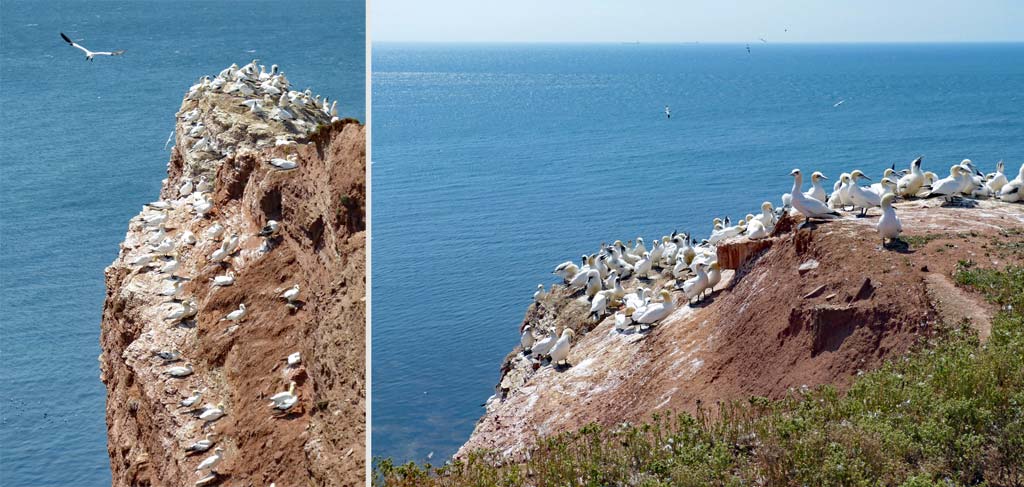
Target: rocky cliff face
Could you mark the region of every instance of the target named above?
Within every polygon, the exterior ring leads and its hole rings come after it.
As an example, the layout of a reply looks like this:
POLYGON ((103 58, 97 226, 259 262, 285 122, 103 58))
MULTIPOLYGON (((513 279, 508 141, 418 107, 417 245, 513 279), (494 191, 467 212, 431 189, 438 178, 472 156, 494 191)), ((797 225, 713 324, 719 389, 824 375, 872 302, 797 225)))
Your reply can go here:
MULTIPOLYGON (((719 263, 730 267, 711 297, 691 307, 677 291, 672 293, 679 308, 648 332, 616 332, 612 316, 594 324, 588 319, 589 303, 559 286, 529 307, 520 331, 528 324, 537 330, 572 328, 578 333, 568 357, 571 367, 555 368, 528 359, 517 346, 501 366, 501 380, 473 434, 457 456, 481 449, 500 452, 515 459, 544 436, 575 430, 593 421, 607 425, 644 421, 657 412, 694 411, 699 403, 712 408, 717 401, 762 396, 777 398, 795 389, 829 383, 845 387, 858 372, 876 367, 931 334, 935 323, 970 321, 984 340, 988 335, 989 306, 979 297, 959 290, 950 279, 960 259, 992 268, 1024 263, 1024 206, 983 200, 974 208, 943 208, 937 200, 917 200, 896 205, 910 246, 884 250, 873 226, 878 218, 849 218, 798 230, 784 220, 773 238, 755 242, 736 240, 718 246, 719 263)), ((674 288, 673 280, 658 278, 641 283, 655 291, 674 288)), ((626 292, 636 289, 637 279, 625 282, 626 292)))
POLYGON ((268 81, 290 98, 279 102, 265 93, 262 108, 243 105, 246 99, 274 89, 243 68, 197 84, 186 97, 177 116, 176 140, 159 200, 131 220, 118 258, 106 271, 107 294, 102 321, 101 379, 107 386, 108 445, 113 481, 116 486, 211 485, 362 485, 365 473, 365 129, 357 121, 336 119, 308 95, 288 91, 284 78, 268 81), (294 382, 297 401, 288 410, 271 409, 269 398, 294 382), (186 447, 212 433, 213 448, 195 455, 186 454, 186 447), (196 472, 196 467, 219 447, 223 458, 214 468, 196 472), (210 422, 198 416, 218 407, 225 415, 210 422), (291 302, 279 296, 297 284, 299 296, 291 302), (244 304, 247 313, 239 320, 223 319, 244 304), (201 397, 187 407, 180 403, 198 392, 201 397), (259 236, 270 221, 277 222, 276 230, 259 236))

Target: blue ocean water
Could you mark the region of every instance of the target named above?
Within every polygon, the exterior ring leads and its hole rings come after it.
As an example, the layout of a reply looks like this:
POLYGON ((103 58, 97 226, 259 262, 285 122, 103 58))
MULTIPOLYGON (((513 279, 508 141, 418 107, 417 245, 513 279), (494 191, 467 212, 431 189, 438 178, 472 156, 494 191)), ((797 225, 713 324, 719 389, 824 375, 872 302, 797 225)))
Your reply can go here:
POLYGON ((258 57, 264 65, 280 64, 298 90, 307 87, 339 100, 339 114, 365 119, 365 9, 363 0, 268 2, 44 2, 3 0, 0 4, 0 270, 0 388, 0 484, 7 486, 90 486, 110 484, 105 425, 105 389, 98 377, 99 325, 105 292, 103 270, 116 256, 129 219, 157 195, 170 153, 164 149, 183 95, 196 78, 258 57), (93 50, 127 49, 123 58, 99 58, 91 63, 59 38, 61 30, 93 50))
POLYGON ((713 215, 740 217, 791 188, 790 169, 821 170, 834 179, 840 171, 861 168, 874 177, 895 161, 900 167, 924 153, 924 168, 945 175, 949 165, 968 157, 990 172, 999 158, 1015 171, 1024 160, 1024 44, 916 45, 754 45, 748 55, 744 45, 455 45, 377 44, 373 45, 373 453, 402 460, 445 459, 467 438, 497 380, 501 360, 518 341, 517 329, 537 284, 555 282, 550 270, 558 263, 596 250, 601 241, 661 236, 675 229, 707 235, 713 215), (662 114, 665 104, 673 107, 670 121, 662 114))

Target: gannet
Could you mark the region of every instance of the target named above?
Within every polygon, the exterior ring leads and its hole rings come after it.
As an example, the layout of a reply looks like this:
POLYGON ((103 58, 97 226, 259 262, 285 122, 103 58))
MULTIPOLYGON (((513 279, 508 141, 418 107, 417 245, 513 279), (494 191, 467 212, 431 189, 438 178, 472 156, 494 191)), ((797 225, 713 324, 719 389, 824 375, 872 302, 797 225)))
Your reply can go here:
POLYGON ((298 167, 298 163, 293 160, 278 158, 273 158, 269 161, 272 166, 278 169, 283 170, 289 170, 294 169, 298 167))
POLYGON ((887 179, 891 180, 894 184, 896 181, 896 171, 892 168, 885 168, 883 175, 879 182, 871 184, 865 189, 881 196, 886 192, 885 184, 884 184, 887 179))
POLYGON ((108 52, 104 51, 100 51, 94 52, 74 42, 67 36, 61 32, 60 35, 62 39, 70 45, 84 52, 88 61, 93 61, 94 56, 118 56, 123 54, 126 50, 117 50, 108 52))
POLYGON ((628 294, 625 298, 625 307, 637 310, 647 305, 648 301, 646 294, 648 292, 647 288, 642 287, 638 287, 634 293, 628 294))
POLYGON ((921 170, 921 165, 923 156, 920 156, 911 162, 910 171, 898 179, 897 184, 897 194, 904 197, 911 197, 916 196, 918 192, 925 183, 925 175, 921 170))
POLYGON ((644 307, 635 311, 632 315, 632 320, 641 325, 651 325, 667 317, 675 308, 675 304, 670 294, 667 290, 663 290, 659 293, 661 300, 658 302, 651 303, 644 307))
POLYGON ((154 351, 153 355, 163 360, 165 363, 177 361, 181 357, 181 352, 175 348, 171 350, 166 350, 154 351))
POLYGON ((766 238, 770 234, 769 232, 761 221, 753 218, 751 218, 747 226, 746 237, 751 240, 756 240, 766 238))
POLYGON ((226 240, 222 242, 221 248, 219 248, 210 255, 209 260, 210 262, 215 263, 221 262, 225 260, 230 254, 228 251, 229 241, 226 240))
POLYGON ((214 240, 219 239, 225 230, 224 226, 219 223, 215 223, 206 230, 204 234, 208 239, 214 240))
POLYGON ((184 366, 178 366, 172 367, 166 371, 166 374, 174 378, 183 378, 188 376, 193 373, 193 369, 189 364, 184 366))
MULTIPOLYGON (((701 265, 696 268, 696 276, 684 282, 679 288, 683 291, 687 298, 688 302, 690 302, 699 297, 708 287, 709 279, 705 269, 706 265, 701 265)), ((797 194, 795 190, 792 194, 797 194)))
POLYGON ((714 293, 714 287, 718 285, 721 280, 721 273, 719 265, 717 261, 709 263, 709 270, 707 271, 708 279, 707 291, 710 293, 714 293))
POLYGON ((239 305, 239 308, 231 312, 219 321, 240 321, 247 315, 246 305, 243 303, 239 305))
POLYGON ((238 234, 232 232, 232 235, 228 238, 227 242, 227 246, 225 249, 229 254, 233 254, 238 248, 240 242, 240 238, 238 234))
POLYGON ((925 197, 939 196, 943 196, 947 202, 951 196, 958 194, 963 182, 961 177, 963 169, 960 165, 954 165, 950 167, 950 176, 939 180, 924 188, 926 190, 925 197))
POLYGON ((301 352, 295 352, 286 357, 286 362, 288 366, 293 367, 297 365, 301 362, 301 352))
POLYGON ((548 353, 556 341, 558 337, 554 334, 554 330, 549 329, 545 338, 535 342, 532 348, 532 355, 535 357, 542 357, 548 353))
POLYGON ((599 321, 602 316, 607 313, 607 308, 610 296, 613 291, 609 290, 604 290, 596 293, 591 301, 590 316, 593 321, 599 321))
POLYGON ((591 269, 587 266, 583 268, 571 278, 567 284, 567 288, 574 292, 584 288, 590 278, 590 273, 591 269))
POLYGON ((205 175, 201 175, 198 183, 196 187, 196 190, 202 193, 208 192, 213 189, 213 184, 209 181, 205 175))
POLYGON ((602 288, 602 282, 600 277, 600 273, 596 270, 592 270, 588 272, 588 277, 586 285, 585 291, 587 298, 593 298, 602 288))
POLYGON ((202 392, 198 390, 194 390, 193 395, 186 398, 180 401, 180 406, 185 407, 190 407, 197 403, 202 397, 202 392))
POLYGON ((808 220, 813 219, 829 219, 841 217, 841 215, 827 206, 827 205, 816 199, 806 197, 801 191, 802 181, 801 173, 799 169, 795 169, 789 174, 795 178, 791 192, 792 196, 792 206, 808 220))
POLYGON ((221 418, 226 414, 223 403, 220 403, 215 406, 209 404, 205 405, 198 418, 206 423, 211 423, 221 418))
POLYGON ((180 262, 177 258, 177 254, 170 260, 164 263, 164 265, 158 270, 162 274, 167 274, 173 277, 175 272, 177 271, 180 266, 180 262))
POLYGON ((159 292, 159 295, 163 296, 167 296, 176 297, 180 295, 183 290, 183 286, 182 281, 176 280, 169 280, 159 292))
POLYGON ((159 245, 163 241, 167 238, 166 228, 164 223, 160 223, 153 231, 151 235, 147 239, 147 243, 153 246, 159 245))
POLYGON ((197 241, 197 240, 193 232, 189 230, 184 230, 180 236, 179 241, 187 245, 194 245, 197 241))
POLYGON ((296 383, 292 380, 287 391, 279 392, 270 397, 270 407, 280 411, 286 411, 292 408, 298 402, 298 396, 295 392, 296 383))
POLYGON ((214 444, 213 435, 214 437, 215 433, 208 433, 204 439, 196 441, 185 448, 185 452, 188 454, 195 454, 204 452, 210 449, 214 444))
POLYGON ((1008 180, 1004 172, 1004 164, 1002 160, 997 163, 996 172, 992 173, 988 178, 985 184, 988 190, 989 194, 994 195, 998 194, 1002 187, 1008 183, 1008 180))
POLYGON ((521 345, 523 349, 524 355, 529 355, 535 342, 535 339, 532 332, 532 325, 526 325, 523 330, 520 341, 521 345))
POLYGON ((634 268, 633 274, 640 278, 647 278, 652 270, 653 262, 649 253, 645 251, 642 254, 640 259, 636 264, 634 268))
POLYGON ((538 284, 538 286, 534 294, 533 295, 533 300, 536 301, 540 301, 545 295, 545 288, 543 284, 538 284))
POLYGON ((223 448, 219 447, 214 449, 214 454, 209 457, 205 459, 196 467, 195 471, 209 470, 212 472, 214 469, 221 461, 223 452, 223 448))
POLYGON ((166 320, 178 320, 183 319, 187 317, 190 311, 190 304, 186 302, 186 303, 177 304, 165 317, 166 320))
POLYGON ((1004 185, 1000 190, 998 196, 1003 202, 1014 202, 1021 201, 1022 198, 1021 193, 1024 186, 1024 164, 1020 167, 1017 177, 1004 185))
POLYGON ((278 232, 280 228, 279 222, 275 220, 268 220, 266 224, 260 231, 257 235, 266 238, 275 236, 278 232))
POLYGON ((146 253, 147 254, 142 254, 136 257, 129 262, 129 265, 136 266, 143 266, 149 264, 156 257, 152 254, 146 253))
POLYGON ((891 194, 887 194, 881 198, 882 214, 876 226, 877 230, 882 237, 884 247, 887 244, 886 239, 892 240, 897 238, 902 231, 901 223, 892 205, 895 195, 891 194))
POLYGON ((290 288, 283 292, 279 297, 282 298, 289 303, 292 303, 297 300, 300 293, 300 288, 297 283, 290 288))
POLYGON ((820 172, 816 171, 812 173, 811 180, 811 189, 803 194, 809 198, 817 199, 823 203, 827 202, 827 194, 821 183, 822 180, 826 180, 829 179, 820 172))
POLYGON ((166 238, 156 246, 152 247, 152 251, 156 254, 161 255, 165 255, 172 252, 176 246, 175 242, 171 238, 166 238))
POLYGON ((854 209, 861 208, 861 215, 866 215, 867 210, 880 205, 880 201, 881 197, 877 194, 862 187, 857 183, 860 178, 871 180, 859 170, 854 170, 851 174, 851 181, 849 189, 850 196, 854 209))
POLYGON ((203 194, 192 204, 195 214, 201 218, 205 216, 210 210, 213 206, 213 202, 203 194))
POLYGON ((566 361, 571 345, 571 340, 574 335, 574 330, 567 328, 563 330, 563 331, 561 336, 554 345, 549 352, 550 362, 551 365, 556 366, 566 361))
POLYGON ((231 271, 226 274, 221 276, 216 276, 211 279, 213 286, 220 287, 224 287, 233 285, 235 281, 235 276, 231 271))
POLYGON ((614 330, 621 331, 626 329, 633 325, 632 315, 635 313, 635 309, 631 307, 626 307, 624 311, 616 312, 614 316, 615 323, 614 330))

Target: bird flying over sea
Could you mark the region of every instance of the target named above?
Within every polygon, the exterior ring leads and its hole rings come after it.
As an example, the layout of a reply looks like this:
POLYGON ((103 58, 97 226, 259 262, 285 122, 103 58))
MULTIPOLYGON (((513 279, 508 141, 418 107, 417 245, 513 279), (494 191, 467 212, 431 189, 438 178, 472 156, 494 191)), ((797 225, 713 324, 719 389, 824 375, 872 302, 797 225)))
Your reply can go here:
POLYGON ((104 51, 92 51, 76 43, 63 33, 60 33, 62 39, 70 45, 84 52, 88 61, 92 61, 95 56, 115 56, 122 55, 126 50, 104 51))
POLYGON ((846 100, 844 99, 840 99, 840 100, 836 102, 833 106, 833 108, 836 108, 844 104, 846 100))

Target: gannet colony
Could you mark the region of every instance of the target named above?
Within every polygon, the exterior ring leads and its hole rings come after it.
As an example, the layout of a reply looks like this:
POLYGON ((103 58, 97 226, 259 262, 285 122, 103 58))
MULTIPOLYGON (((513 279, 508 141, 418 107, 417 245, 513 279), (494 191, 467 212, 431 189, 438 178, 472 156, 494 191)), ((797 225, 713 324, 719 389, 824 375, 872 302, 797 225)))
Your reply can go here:
MULTIPOLYGON (((218 167, 230 158, 274 147, 286 156, 269 159, 268 171, 294 172, 300 165, 290 148, 322 126, 337 121, 337 102, 313 93, 293 90, 284 72, 275 64, 268 70, 255 60, 243 66, 232 65, 213 77, 205 76, 189 88, 178 116, 177 151, 184 160, 177 187, 166 188, 161 199, 147 204, 132 221, 119 258, 131 271, 120 292, 131 293, 131 300, 145 303, 135 321, 147 323, 142 334, 127 347, 122 356, 139 381, 163 383, 165 408, 176 411, 169 438, 164 441, 169 457, 177 450, 185 454, 183 462, 195 456, 192 480, 196 486, 216 484, 230 474, 231 456, 237 453, 229 436, 217 430, 218 421, 233 414, 223 379, 217 371, 193 366, 196 359, 181 351, 201 349, 204 341, 219 338, 199 334, 197 324, 202 319, 229 324, 223 335, 244 334, 255 307, 250 296, 233 296, 219 316, 205 317, 199 314, 220 293, 230 294, 245 279, 240 269, 254 266, 275 251, 279 234, 289 221, 269 220, 257 231, 235 213, 218 212, 213 194, 219 192, 218 167)), ((305 373, 299 352, 267 359, 284 365, 267 369, 266 383, 280 383, 279 392, 264 399, 268 417, 284 418, 309 406, 293 379, 305 373)), ((270 298, 294 317, 302 304, 299 283, 282 284, 270 298)))
MULTIPOLYGON (((810 189, 804 190, 802 170, 792 169, 792 191, 781 196, 782 206, 776 209, 770 202, 763 202, 757 214, 748 214, 733 224, 729 217, 715 217, 709 238, 698 241, 689 234, 675 232, 653 240, 649 249, 641 236, 624 243, 620 240, 601 246, 596 253, 582 255, 579 262, 567 261, 558 265, 552 272, 563 280, 550 291, 560 287, 588 304, 592 323, 600 322, 610 315, 614 320, 613 334, 647 333, 676 310, 679 296, 687 306, 693 306, 714 292, 722 277, 718 261, 718 247, 725 242, 763 239, 771 236, 781 217, 786 214, 804 217, 803 228, 839 219, 871 217, 874 209, 881 211, 875 226, 882 244, 878 251, 886 251, 904 229, 892 204, 898 199, 942 198, 942 205, 970 206, 970 200, 989 198, 1009 202, 1021 202, 1021 188, 1024 183, 1024 164, 1011 180, 1005 173, 1005 164, 1000 160, 993 173, 983 174, 969 158, 949 167, 949 176, 940 179, 934 172, 922 171, 922 158, 916 158, 906 170, 886 169, 878 183, 862 186, 861 180, 871 180, 862 170, 856 169, 840 175, 828 193, 823 185, 828 178, 820 172, 812 172, 810 189), (649 286, 664 279, 675 283, 657 291, 649 286), (626 287, 635 288, 634 292, 626 292, 626 287)), ((520 338, 521 352, 512 368, 529 372, 544 366, 563 368, 572 364, 570 349, 573 339, 580 331, 562 327, 559 323, 549 320, 546 327, 524 326, 520 338)), ((502 400, 515 381, 520 384, 526 380, 521 374, 513 380, 503 380, 487 404, 502 400)), ((541 283, 533 295, 538 307, 548 292, 541 283)))

